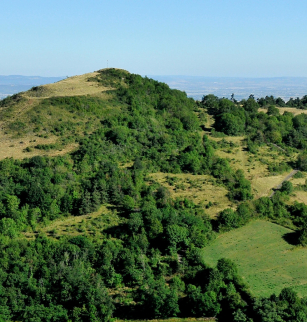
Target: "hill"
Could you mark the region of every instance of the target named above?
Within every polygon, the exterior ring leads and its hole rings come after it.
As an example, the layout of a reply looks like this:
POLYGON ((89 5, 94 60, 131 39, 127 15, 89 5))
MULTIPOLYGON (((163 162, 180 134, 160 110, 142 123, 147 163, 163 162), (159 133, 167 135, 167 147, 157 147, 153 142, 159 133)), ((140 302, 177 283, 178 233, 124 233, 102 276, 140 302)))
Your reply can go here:
POLYGON ((1 101, 0 112, 0 144, 6 148, 2 150, 1 158, 9 157, 20 158, 24 157, 22 151, 28 148, 29 156, 39 155, 38 151, 32 152, 31 149, 38 145, 49 147, 54 146, 48 154, 52 155, 65 153, 75 148, 75 137, 82 135, 84 131, 91 131, 97 127, 99 123, 94 112, 86 113, 86 110, 71 111, 61 108, 52 103, 59 97, 67 97, 80 96, 79 104, 82 104, 82 100, 88 100, 83 96, 91 95, 92 99, 89 100, 93 106, 95 100, 101 102, 107 102, 107 95, 103 94, 109 89, 108 87, 98 86, 97 82, 88 81, 89 77, 94 77, 98 73, 90 73, 84 75, 71 77, 63 80, 56 83, 33 87, 31 90, 14 95, 1 101), (63 134, 60 140, 54 129, 57 128, 63 134), (55 153, 55 150, 61 150, 66 147, 63 153, 55 153), (84 116, 88 115, 90 120, 84 116))
MULTIPOLYGON (((222 252, 219 240, 245 232, 233 250, 242 248, 243 236, 250 250, 258 247, 257 238, 271 236, 269 252, 263 251, 261 267, 268 263, 268 272, 277 264, 282 267, 284 258, 279 252, 290 250, 287 241, 280 242, 282 231, 296 230, 295 243, 305 246, 307 238, 307 205, 295 202, 306 193, 305 115, 279 112, 279 98, 272 106, 267 97, 257 101, 252 97, 241 101, 220 99, 212 95, 205 96, 201 102, 194 101, 183 92, 170 89, 166 84, 119 69, 105 69, 96 72, 69 78, 54 84, 39 86, 0 101, 2 153, 0 163, 0 246, 2 257, 0 263, 2 288, 0 317, 4 320, 47 321, 108 321, 113 317, 120 319, 164 319, 170 317, 217 317, 222 321, 264 320, 271 310, 267 307, 277 307, 278 317, 290 316, 294 320, 305 315, 304 287, 298 296, 293 290, 283 289, 285 279, 276 277, 274 288, 263 287, 247 278, 247 270, 254 272, 248 263, 244 271, 244 252, 239 252, 231 259, 219 257, 219 252, 228 256, 231 252, 222 252), (300 169, 290 181, 286 180, 270 199, 272 189, 280 184, 296 166, 300 169), (253 295, 268 295, 270 290, 281 294, 261 300, 253 295), (259 112, 259 108, 265 108, 267 113, 259 112), (267 260, 271 254, 276 262, 267 260), (251 282, 251 291, 245 281, 251 282), (259 218, 275 223, 262 222, 259 218), (297 309, 292 311, 294 301, 297 309)), ((303 111, 306 102, 302 99, 291 103, 303 111)))

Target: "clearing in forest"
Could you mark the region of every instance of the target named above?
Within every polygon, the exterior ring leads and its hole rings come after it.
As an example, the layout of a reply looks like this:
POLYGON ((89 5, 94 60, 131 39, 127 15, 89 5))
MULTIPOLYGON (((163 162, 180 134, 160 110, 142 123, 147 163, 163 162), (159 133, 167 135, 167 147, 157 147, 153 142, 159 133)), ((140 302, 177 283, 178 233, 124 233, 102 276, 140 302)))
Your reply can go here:
POLYGON ((252 222, 245 226, 235 230, 222 234, 209 246, 204 249, 204 261, 208 264, 212 266, 216 265, 217 260, 221 258, 228 258, 234 261, 237 265, 240 274, 250 287, 252 294, 256 296, 269 296, 274 293, 278 295, 284 287, 292 287, 301 296, 307 296, 307 248, 294 245, 297 237, 295 232, 291 230, 270 222, 258 220, 252 222))
POLYGON ((207 175, 178 174, 177 174, 154 173, 150 174, 150 178, 167 188, 170 192, 172 198, 186 198, 192 200, 197 205, 201 205, 206 207, 205 212, 211 217, 215 217, 218 213, 226 208, 234 207, 233 203, 227 197, 228 190, 222 184, 217 184, 216 180, 213 176, 207 175))
POLYGON ((74 216, 70 216, 62 218, 49 222, 43 223, 38 225, 35 232, 24 232, 23 234, 27 239, 32 239, 38 235, 38 234, 43 233, 50 237, 58 239, 62 236, 93 235, 100 238, 104 238, 104 230, 108 228, 117 226, 121 221, 115 209, 112 210, 112 206, 108 205, 102 205, 97 211, 86 215, 74 216))

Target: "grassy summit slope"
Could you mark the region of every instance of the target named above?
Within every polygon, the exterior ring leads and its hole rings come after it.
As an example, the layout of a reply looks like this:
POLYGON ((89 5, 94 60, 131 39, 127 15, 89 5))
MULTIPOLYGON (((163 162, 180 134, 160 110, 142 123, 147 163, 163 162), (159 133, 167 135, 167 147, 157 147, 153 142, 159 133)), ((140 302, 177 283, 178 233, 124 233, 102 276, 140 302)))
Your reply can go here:
POLYGON ((0 143, 3 148, 0 153, 0 159, 11 157, 19 159, 36 155, 62 155, 75 149, 78 145, 78 139, 84 135, 84 132, 92 132, 100 126, 101 117, 118 109, 118 104, 114 103, 112 94, 108 94, 108 91, 112 91, 117 84, 116 82, 106 85, 96 81, 95 77, 100 73, 95 72, 82 75, 70 77, 61 81, 51 84, 34 87, 31 90, 14 95, 0 102, 0 143))

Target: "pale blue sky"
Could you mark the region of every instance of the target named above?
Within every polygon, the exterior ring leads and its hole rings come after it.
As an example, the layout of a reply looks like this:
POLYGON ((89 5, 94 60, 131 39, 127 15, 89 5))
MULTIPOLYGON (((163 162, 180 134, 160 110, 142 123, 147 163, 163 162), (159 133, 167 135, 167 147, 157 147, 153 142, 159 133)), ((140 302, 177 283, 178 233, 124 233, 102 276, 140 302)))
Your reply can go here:
POLYGON ((56 76, 81 74, 106 67, 108 59, 109 66, 122 68, 143 75, 180 75, 264 77, 269 76, 307 76, 307 0, 301 0, 141 0, 115 0, 111 1, 97 0, 1 0, 0 5, 0 75, 18 74, 27 75, 56 76))

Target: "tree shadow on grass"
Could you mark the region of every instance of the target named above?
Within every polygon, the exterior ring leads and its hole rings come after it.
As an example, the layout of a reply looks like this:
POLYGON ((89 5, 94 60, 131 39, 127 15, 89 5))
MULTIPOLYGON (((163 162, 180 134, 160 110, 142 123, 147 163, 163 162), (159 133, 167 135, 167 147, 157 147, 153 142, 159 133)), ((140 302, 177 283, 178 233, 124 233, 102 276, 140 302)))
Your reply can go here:
POLYGON ((212 128, 208 127, 207 127, 204 125, 199 126, 201 127, 203 131, 210 132, 211 132, 212 128))
POLYGON ((295 231, 293 232, 287 233, 282 236, 282 237, 285 241, 291 245, 295 246, 299 244, 299 232, 295 231))

